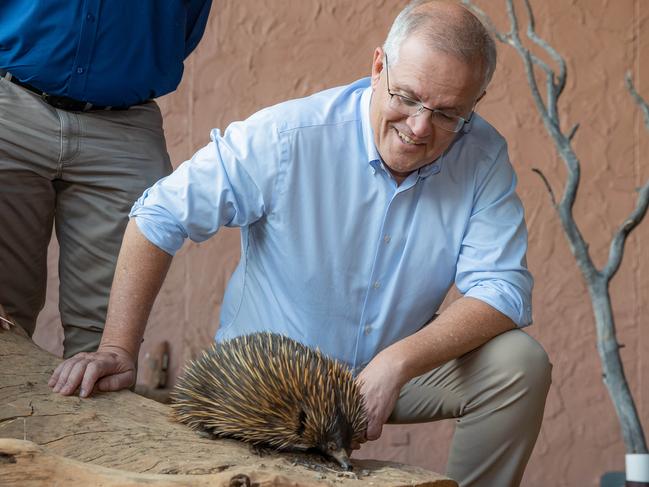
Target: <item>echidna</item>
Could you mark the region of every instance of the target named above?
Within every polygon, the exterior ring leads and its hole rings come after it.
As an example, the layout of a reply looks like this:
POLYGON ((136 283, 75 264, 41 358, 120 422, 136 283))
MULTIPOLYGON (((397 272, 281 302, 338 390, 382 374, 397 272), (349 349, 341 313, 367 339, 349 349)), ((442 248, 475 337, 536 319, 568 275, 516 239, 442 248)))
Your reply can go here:
POLYGON ((215 344, 187 366, 172 393, 172 406, 175 419, 194 429, 212 436, 236 438, 259 446, 265 446, 281 450, 304 450, 315 449, 337 460, 344 469, 351 470, 347 452, 354 442, 360 441, 365 432, 367 421, 360 389, 346 366, 288 337, 269 333, 254 333, 215 344))

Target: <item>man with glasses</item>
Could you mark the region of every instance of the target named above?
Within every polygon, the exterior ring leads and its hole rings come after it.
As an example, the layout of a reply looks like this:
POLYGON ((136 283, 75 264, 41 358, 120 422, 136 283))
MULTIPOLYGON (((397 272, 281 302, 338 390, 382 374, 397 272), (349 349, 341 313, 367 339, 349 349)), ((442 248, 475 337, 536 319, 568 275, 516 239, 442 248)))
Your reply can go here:
POLYGON ((57 369, 49 382, 56 392, 70 395, 80 386, 80 395, 128 387, 135 379, 134 365, 147 317, 173 255, 187 237, 199 242, 211 237, 222 225, 241 227, 241 260, 225 292, 217 341, 262 330, 285 334, 350 365, 359 376, 369 417, 367 440, 378 439, 385 422, 406 423, 458 418, 447 473, 462 485, 511 486, 519 483, 540 428, 552 368, 542 347, 518 328, 531 324, 531 278, 525 263, 527 240, 522 204, 515 193, 516 180, 503 138, 472 109, 484 94, 496 64, 495 44, 479 21, 459 4, 433 0, 409 5, 396 19, 383 47, 375 49, 371 78, 262 110, 245 121, 234 123, 223 133, 214 129, 211 143, 145 193, 134 206, 119 259, 106 328, 99 353, 71 358, 57 369), (435 317, 453 282, 464 295, 435 317))

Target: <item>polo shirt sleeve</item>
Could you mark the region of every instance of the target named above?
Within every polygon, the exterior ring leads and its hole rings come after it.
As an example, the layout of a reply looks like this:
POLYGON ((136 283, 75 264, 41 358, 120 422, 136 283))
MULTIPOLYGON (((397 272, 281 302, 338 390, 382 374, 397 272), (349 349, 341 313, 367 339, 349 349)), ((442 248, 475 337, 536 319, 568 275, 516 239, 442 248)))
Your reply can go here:
POLYGON ((527 234, 522 203, 515 192, 517 179, 508 157, 506 145, 504 141, 492 163, 480 166, 476 177, 473 207, 463 239, 457 264, 456 285, 460 292, 466 296, 478 299, 490 305, 510 318, 521 328, 532 323, 531 295, 533 284, 533 279, 526 264, 527 234))
POLYGON ((135 203, 129 216, 135 219, 139 229, 149 241, 170 255, 174 255, 180 248, 187 237, 196 242, 202 242, 216 233, 221 226, 239 227, 251 224, 263 217, 269 209, 275 188, 281 150, 277 127, 267 115, 261 112, 245 121, 234 123, 223 134, 216 128, 211 133, 211 142, 178 167, 172 174, 162 179, 146 191, 135 203))

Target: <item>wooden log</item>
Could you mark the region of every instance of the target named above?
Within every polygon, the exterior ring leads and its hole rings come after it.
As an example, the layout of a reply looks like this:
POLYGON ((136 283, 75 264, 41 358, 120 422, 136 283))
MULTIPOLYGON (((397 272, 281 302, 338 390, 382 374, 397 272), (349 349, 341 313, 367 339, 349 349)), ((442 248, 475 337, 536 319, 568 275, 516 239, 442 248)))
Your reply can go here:
POLYGON ((197 486, 209 485, 238 486, 286 485, 301 486, 330 485, 351 486, 362 482, 375 487, 404 486, 457 487, 455 481, 421 468, 394 463, 369 460, 353 460, 354 472, 343 472, 333 464, 314 456, 296 453, 271 453, 261 456, 244 443, 233 440, 211 440, 202 438, 185 426, 171 421, 169 407, 127 391, 112 393, 98 393, 87 399, 72 396, 66 397, 52 393, 46 383, 60 359, 40 349, 32 342, 14 331, 0 328, 0 477, 3 486, 61 485, 76 486, 98 485, 197 486))

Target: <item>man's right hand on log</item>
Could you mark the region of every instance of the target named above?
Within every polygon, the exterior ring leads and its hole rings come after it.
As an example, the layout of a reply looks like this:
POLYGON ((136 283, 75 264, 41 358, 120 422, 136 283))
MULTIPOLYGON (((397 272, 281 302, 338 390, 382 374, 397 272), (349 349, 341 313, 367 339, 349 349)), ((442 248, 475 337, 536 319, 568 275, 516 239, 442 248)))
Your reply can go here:
POLYGON ((79 397, 87 397, 94 391, 115 391, 128 388, 134 384, 136 379, 136 369, 135 364, 150 311, 173 257, 154 246, 139 231, 135 221, 131 220, 127 225, 116 267, 104 330, 98 352, 80 353, 66 360, 57 367, 48 383, 52 390, 63 395, 72 395, 79 388, 79 397))
POLYGON ((94 391, 115 391, 128 388, 134 384, 136 379, 136 371, 135 362, 125 350, 115 347, 107 346, 101 347, 97 352, 85 353, 80 353, 64 361, 56 368, 48 382, 49 386, 53 388, 53 392, 57 392, 63 395, 72 395, 79 388, 79 397, 87 397, 94 391))

